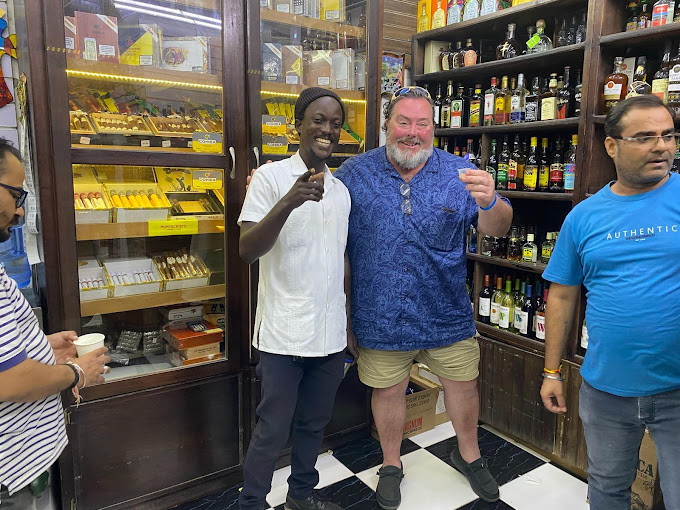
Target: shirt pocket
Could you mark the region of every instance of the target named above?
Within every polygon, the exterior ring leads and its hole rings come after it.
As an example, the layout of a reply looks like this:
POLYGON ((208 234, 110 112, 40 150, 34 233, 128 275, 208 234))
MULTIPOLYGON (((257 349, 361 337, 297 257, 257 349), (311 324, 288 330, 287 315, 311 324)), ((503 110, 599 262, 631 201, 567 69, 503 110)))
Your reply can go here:
POLYGON ((463 227, 462 222, 462 216, 463 212, 456 206, 437 204, 429 207, 423 220, 419 222, 416 220, 417 227, 426 243, 431 247, 436 250, 449 252, 453 250, 457 242, 461 242, 460 233, 463 227))
POLYGON ((313 337, 315 326, 315 317, 316 311, 315 302, 313 297, 290 296, 280 296, 274 298, 274 308, 272 314, 272 330, 275 336, 275 340, 282 340, 295 343, 301 343, 313 337))

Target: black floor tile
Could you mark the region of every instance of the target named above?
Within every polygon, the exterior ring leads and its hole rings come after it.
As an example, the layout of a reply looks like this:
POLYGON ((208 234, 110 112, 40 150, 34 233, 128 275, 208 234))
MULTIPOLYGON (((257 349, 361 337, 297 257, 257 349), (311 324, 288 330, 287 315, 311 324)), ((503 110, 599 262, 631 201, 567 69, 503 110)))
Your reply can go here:
POLYGON ((224 491, 211 494, 202 498, 189 502, 183 504, 173 508, 172 510, 238 510, 239 508, 238 504, 239 490, 243 484, 239 484, 224 491))
MULTIPOLYGON (((333 451, 333 455, 354 473, 359 473, 369 468, 381 465, 383 458, 379 442, 370 436, 333 451)), ((401 446, 401 456, 405 455, 420 448, 419 446, 409 439, 403 439, 401 446)))
POLYGON ((498 501, 493 503, 490 503, 480 499, 474 501, 456 510, 516 510, 506 503, 502 501, 498 501))
MULTIPOLYGON (((478 430, 480 451, 482 456, 488 460, 489 470, 500 486, 544 464, 542 460, 487 430, 480 427, 478 430)), ((426 450, 435 455, 442 460, 453 466, 449 456, 457 441, 456 436, 426 448, 426 450)))
MULTIPOLYGON (((317 496, 322 500, 330 501, 338 505, 345 510, 380 510, 377 504, 374 491, 360 480, 356 477, 351 477, 316 491, 317 496)), ((274 510, 283 510, 284 505, 280 505, 274 510)))

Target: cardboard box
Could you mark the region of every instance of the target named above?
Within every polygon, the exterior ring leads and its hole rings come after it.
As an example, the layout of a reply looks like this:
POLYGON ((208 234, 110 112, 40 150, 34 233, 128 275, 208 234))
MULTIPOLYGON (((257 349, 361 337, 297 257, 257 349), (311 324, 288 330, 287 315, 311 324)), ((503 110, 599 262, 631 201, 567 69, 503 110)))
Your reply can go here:
POLYGON ((127 65, 140 66, 150 66, 161 67, 160 57, 161 53, 160 42, 160 30, 156 24, 141 24, 133 26, 119 28, 119 38, 120 62, 127 65))
POLYGON ((419 0, 417 6, 417 32, 421 32, 423 31, 430 30, 431 26, 432 12, 432 4, 431 0, 419 0), (422 18, 426 18, 426 21, 423 21, 422 18))
POLYGON ((172 308, 167 307, 163 307, 159 309, 164 318, 169 321, 175 321, 195 319, 201 318, 203 314, 203 306, 199 304, 194 306, 188 306, 172 308))
POLYGON ((163 336, 171 347, 179 351, 221 342, 223 338, 223 331, 210 322, 203 321, 204 326, 206 327, 206 331, 194 331, 189 328, 173 330, 164 330, 163 336))
POLYGON ((304 15, 305 5, 305 0, 293 0, 293 14, 298 15, 304 15))
MULTIPOLYGON (((409 386, 415 390, 414 394, 406 395, 406 418, 402 438, 407 438, 420 433, 433 429, 435 425, 435 410, 439 392, 439 388, 428 388, 421 386, 411 378, 409 386)), ((379 439, 374 422, 372 425, 372 437, 379 439)))
POLYGON ((118 297, 160 292, 162 289, 162 278, 151 258, 141 257, 114 259, 104 261, 103 265, 110 280, 113 285, 112 297, 118 297), (115 278, 115 274, 122 274, 133 275, 137 272, 146 272, 150 271, 152 275, 152 281, 143 281, 139 283, 129 276, 130 283, 116 283, 115 278))
POLYGON ((76 37, 76 51, 84 60, 119 63, 118 35, 118 21, 116 17, 88 13, 86 12, 75 11, 76 37))
POLYGON ((305 81, 305 85, 310 86, 331 87, 332 65, 331 50, 313 50, 303 52, 303 70, 305 81))
POLYGON ((320 0, 320 19, 338 22, 345 22, 345 0, 320 0))
POLYGON ((450 43, 446 41, 428 41, 425 46, 424 67, 424 73, 438 72, 442 70, 440 66, 439 59, 441 49, 446 49, 449 47, 450 43))
POLYGON ((264 43, 261 50, 262 62, 262 81, 271 82, 282 82, 282 51, 281 44, 275 43, 264 43))
POLYGON ((174 70, 201 73, 207 73, 210 71, 208 61, 208 38, 203 36, 193 36, 191 37, 163 37, 162 42, 162 68, 174 70))
POLYGON ((75 17, 68 16, 64 16, 65 40, 65 48, 68 56, 78 56, 76 52, 77 30, 75 17))
POLYGON ((301 85, 304 83, 303 76, 303 53, 302 46, 298 45, 285 45, 281 47, 282 59, 282 77, 286 84, 301 85))
POLYGON ((355 54, 353 49, 340 49, 331 51, 332 68, 331 71, 331 87, 336 89, 347 90, 354 90, 354 56, 355 54))
POLYGON ((412 366, 411 375, 411 379, 420 385, 427 388, 438 388, 440 391, 437 400, 435 411, 435 426, 448 422, 450 418, 445 407, 444 392, 441 386, 438 376, 431 372, 428 367, 422 364, 416 364, 412 366))
POLYGON ((293 0, 274 0, 274 9, 278 12, 289 13, 293 13, 293 0))
POLYGON ((637 474, 632 486, 631 505, 631 510, 655 510, 663 508, 663 502, 658 471, 658 464, 655 445, 648 430, 646 430, 640 447, 637 474))
POLYGON ((304 15, 311 18, 320 19, 320 11, 321 9, 320 4, 320 0, 304 0, 304 15))
POLYGON ((276 136, 272 136, 262 135, 262 154, 286 154, 288 150, 288 137, 281 135, 276 136))

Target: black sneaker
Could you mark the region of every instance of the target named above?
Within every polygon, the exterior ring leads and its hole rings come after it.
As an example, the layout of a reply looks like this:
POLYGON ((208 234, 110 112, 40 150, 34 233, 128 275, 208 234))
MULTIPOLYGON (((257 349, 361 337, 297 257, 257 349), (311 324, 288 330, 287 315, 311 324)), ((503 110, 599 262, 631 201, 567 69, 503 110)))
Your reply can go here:
POLYGON ((341 507, 331 502, 323 501, 319 500, 315 495, 313 495, 305 499, 296 499, 287 494, 284 510, 343 510, 341 507))
POLYGON ((387 466, 380 468, 378 472, 379 478, 378 484, 376 490, 376 498, 379 505, 383 510, 396 510, 399 506, 401 502, 400 483, 404 476, 402 464, 402 469, 395 466, 387 466))
POLYGON ((497 502, 500 498, 499 491, 499 487, 489 470, 486 460, 481 457, 469 464, 461 457, 457 444, 453 450, 450 457, 453 464, 468 480, 474 492, 482 499, 488 502, 497 502))

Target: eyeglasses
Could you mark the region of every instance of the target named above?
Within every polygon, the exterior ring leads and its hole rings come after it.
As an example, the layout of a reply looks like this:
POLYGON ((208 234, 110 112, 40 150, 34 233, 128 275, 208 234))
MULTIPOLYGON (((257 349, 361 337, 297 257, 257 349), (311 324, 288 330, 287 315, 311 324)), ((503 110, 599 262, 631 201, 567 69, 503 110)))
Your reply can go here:
POLYGON ((429 93, 426 89, 419 86, 410 86, 408 87, 404 87, 394 92, 391 98, 390 102, 394 101, 397 98, 411 91, 415 91, 420 93, 423 96, 429 99, 432 99, 429 93))
POLYGON ((22 207, 29 192, 21 188, 14 187, 0 182, 0 186, 10 191, 10 193, 15 199, 15 209, 22 207), (12 192, 20 193, 18 197, 16 196, 12 192))
POLYGON ((644 136, 632 137, 616 136, 612 136, 612 138, 631 142, 639 146, 646 146, 651 147, 656 146, 660 138, 665 144, 675 143, 676 138, 680 137, 680 133, 667 133, 669 134, 649 136, 649 135, 644 136))
POLYGON ((401 208, 402 212, 407 215, 411 215, 412 209, 410 198, 410 185, 407 183, 402 183, 399 188, 401 197, 402 197, 401 208))

